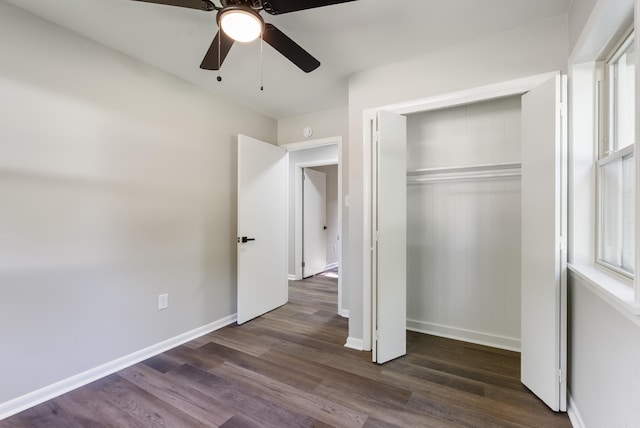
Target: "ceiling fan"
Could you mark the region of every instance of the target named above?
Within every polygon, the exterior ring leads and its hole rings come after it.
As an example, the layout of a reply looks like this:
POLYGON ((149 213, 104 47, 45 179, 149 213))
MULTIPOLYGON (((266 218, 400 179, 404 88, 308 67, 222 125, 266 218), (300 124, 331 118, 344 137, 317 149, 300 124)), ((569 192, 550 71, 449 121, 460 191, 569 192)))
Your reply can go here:
POLYGON ((219 29, 199 68, 207 70, 219 70, 228 53, 235 41, 248 42, 260 37, 307 74, 320 66, 320 62, 271 23, 265 23, 260 14, 261 9, 272 15, 276 15, 352 1, 356 0, 218 0, 219 6, 210 0, 132 0, 143 2, 160 4, 209 11, 217 11, 217 23, 219 29))

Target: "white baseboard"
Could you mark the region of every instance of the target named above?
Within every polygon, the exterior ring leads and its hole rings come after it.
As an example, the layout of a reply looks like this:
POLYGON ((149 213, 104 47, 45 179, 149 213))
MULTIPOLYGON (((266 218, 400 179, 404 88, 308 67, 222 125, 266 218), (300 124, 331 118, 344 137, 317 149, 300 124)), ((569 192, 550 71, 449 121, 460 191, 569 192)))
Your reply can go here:
POLYGON ((288 274, 288 280, 293 281, 297 280, 297 278, 295 274, 288 274))
POLYGON ((469 330, 452 327, 426 322, 411 320, 407 320, 407 330, 468 342, 513 351, 520 352, 520 339, 469 330))
POLYGON ((325 271, 328 270, 333 269, 339 267, 339 262, 332 262, 334 263, 327 264, 324 269, 325 271))
POLYGON ((345 318, 349 318, 349 310, 347 309, 340 309, 339 311, 339 315, 345 318))
POLYGON ((571 422, 572 426, 575 428, 587 428, 580 414, 576 404, 569 392, 567 392, 568 404, 567 413, 571 422))
POLYGON ((0 420, 37 405, 111 374, 175 347, 231 324, 237 322, 237 313, 176 336, 156 344, 132 353, 47 386, 0 404, 0 420))
POLYGON ((348 348, 353 349, 360 351, 364 351, 364 343, 362 339, 358 339, 350 337, 348 337, 346 342, 344 346, 348 348))

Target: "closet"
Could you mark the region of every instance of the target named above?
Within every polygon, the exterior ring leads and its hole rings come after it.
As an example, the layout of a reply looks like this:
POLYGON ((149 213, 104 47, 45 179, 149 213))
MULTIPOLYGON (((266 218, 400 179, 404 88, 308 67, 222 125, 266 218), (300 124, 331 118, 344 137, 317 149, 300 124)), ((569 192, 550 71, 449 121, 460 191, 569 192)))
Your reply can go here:
POLYGON ((363 185, 364 189, 363 291, 364 347, 371 346, 373 361, 381 364, 406 354, 405 329, 409 329, 521 351, 521 381, 553 410, 566 410, 566 216, 567 212, 566 77, 554 72, 366 111, 364 117, 365 140, 363 185))
POLYGON ((521 218, 521 96, 517 95, 448 108, 407 115, 407 329, 513 350, 520 350, 521 218))

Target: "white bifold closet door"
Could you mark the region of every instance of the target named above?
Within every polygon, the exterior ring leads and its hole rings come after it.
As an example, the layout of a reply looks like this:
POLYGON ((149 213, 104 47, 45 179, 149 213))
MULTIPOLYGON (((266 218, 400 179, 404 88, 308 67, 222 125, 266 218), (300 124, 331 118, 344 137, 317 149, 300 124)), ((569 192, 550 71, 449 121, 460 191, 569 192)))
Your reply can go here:
POLYGON ((286 303, 288 299, 287 251, 286 244, 287 186, 287 152, 280 147, 243 135, 238 135, 238 184, 237 229, 238 234, 237 265, 237 323, 241 324, 272 310, 286 303))
POLYGON ((372 315, 375 329, 372 340, 372 357, 374 361, 381 364, 406 354, 406 229, 407 221, 406 210, 407 206, 406 197, 406 116, 383 111, 379 111, 376 118, 371 159, 372 180, 371 223, 372 229, 370 233, 372 241, 371 263, 372 293, 372 315))
POLYGON ((563 77, 559 74, 522 96, 522 202, 521 329, 521 382, 555 411, 566 411, 566 176, 566 127, 563 103, 565 99, 563 77))

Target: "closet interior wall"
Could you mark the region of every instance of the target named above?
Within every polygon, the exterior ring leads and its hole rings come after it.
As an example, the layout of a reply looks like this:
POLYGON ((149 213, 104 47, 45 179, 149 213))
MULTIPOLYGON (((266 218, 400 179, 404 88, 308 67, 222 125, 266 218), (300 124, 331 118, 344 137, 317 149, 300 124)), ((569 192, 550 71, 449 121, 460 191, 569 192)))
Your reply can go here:
POLYGON ((520 97, 516 96, 409 115, 407 125, 408 160, 407 165, 407 329, 508 349, 520 350, 520 284, 521 208, 520 163, 521 158, 520 97))

